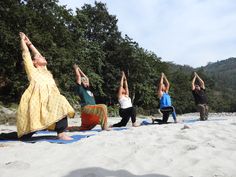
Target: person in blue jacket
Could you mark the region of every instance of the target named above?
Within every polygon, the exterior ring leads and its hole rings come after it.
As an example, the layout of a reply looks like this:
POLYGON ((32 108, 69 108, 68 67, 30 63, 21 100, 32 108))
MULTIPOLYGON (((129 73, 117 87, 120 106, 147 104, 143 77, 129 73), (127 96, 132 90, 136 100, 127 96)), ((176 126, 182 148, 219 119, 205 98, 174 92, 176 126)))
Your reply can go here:
POLYGON ((171 113, 174 120, 175 124, 177 122, 175 109, 172 105, 171 100, 171 98, 168 92, 169 92, 170 84, 167 78, 164 73, 162 73, 157 92, 157 94, 160 100, 160 110, 162 114, 162 119, 153 119, 153 124, 155 121, 158 122, 160 124, 166 124, 168 121, 169 116, 171 113))

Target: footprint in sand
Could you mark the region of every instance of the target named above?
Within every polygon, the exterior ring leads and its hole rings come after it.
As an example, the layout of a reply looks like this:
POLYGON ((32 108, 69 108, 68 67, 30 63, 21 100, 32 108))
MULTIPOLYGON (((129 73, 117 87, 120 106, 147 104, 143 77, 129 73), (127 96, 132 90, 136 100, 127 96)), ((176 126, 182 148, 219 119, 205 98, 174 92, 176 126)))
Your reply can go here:
POLYGON ((188 151, 196 150, 198 147, 199 146, 193 145, 187 145, 186 148, 187 152, 188 151))
POLYGON ((22 169, 28 169, 30 166, 30 164, 22 161, 12 161, 14 162, 9 162, 5 163, 5 168, 15 169, 19 169, 17 170, 22 169))
POLYGON ((194 140, 190 137, 186 135, 183 134, 183 131, 181 131, 181 134, 179 134, 175 135, 176 140, 177 139, 184 140, 188 140, 192 142, 194 142, 194 140))
POLYGON ((212 143, 207 143, 207 146, 214 148, 215 148, 215 145, 212 143))

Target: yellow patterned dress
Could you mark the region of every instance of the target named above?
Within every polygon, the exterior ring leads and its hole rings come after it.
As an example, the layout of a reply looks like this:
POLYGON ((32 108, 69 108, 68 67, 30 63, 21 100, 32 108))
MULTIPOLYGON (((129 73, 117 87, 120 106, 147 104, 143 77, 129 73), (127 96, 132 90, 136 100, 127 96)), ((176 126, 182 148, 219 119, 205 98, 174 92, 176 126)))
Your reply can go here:
POLYGON ((56 85, 51 73, 46 68, 35 68, 34 66, 29 52, 27 51, 22 54, 27 75, 30 82, 29 86, 23 94, 18 108, 17 115, 17 130, 18 138, 26 134, 40 130, 47 129, 54 129, 56 121, 57 122, 66 116, 73 117, 75 113, 74 110, 65 97, 61 95, 56 85))

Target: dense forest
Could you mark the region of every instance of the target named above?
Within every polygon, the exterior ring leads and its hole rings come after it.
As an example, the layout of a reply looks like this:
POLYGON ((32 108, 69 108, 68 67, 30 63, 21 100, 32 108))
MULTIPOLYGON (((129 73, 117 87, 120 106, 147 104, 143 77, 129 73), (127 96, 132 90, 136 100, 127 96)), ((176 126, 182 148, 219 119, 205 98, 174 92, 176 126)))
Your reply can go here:
POLYGON ((177 113, 184 113, 196 111, 191 91, 191 80, 193 71, 197 71, 201 77, 205 80, 208 92, 210 106, 212 111, 236 111, 235 76, 235 67, 232 67, 233 62, 235 66, 235 58, 229 59, 231 63, 219 62, 195 69, 188 66, 181 66, 165 62, 156 54, 143 48, 129 36, 120 34, 117 24, 118 20, 115 15, 110 15, 105 4, 96 1, 94 5, 86 4, 82 8, 77 8, 76 12, 59 5, 57 0, 2 0, 0 4, 0 100, 3 104, 18 103, 23 91, 28 87, 28 80, 23 66, 18 33, 22 31, 27 34, 34 44, 46 58, 48 62, 48 67, 55 79, 62 94, 66 96, 72 105, 78 105, 80 99, 74 94, 75 78, 72 67, 74 63, 77 63, 90 79, 92 87, 97 103, 104 103, 112 106, 117 104, 116 94, 122 69, 127 74, 130 92, 134 104, 140 113, 152 114, 157 112, 159 101, 156 94, 158 79, 159 81, 161 71, 165 73, 170 81, 171 85, 170 93, 173 99, 173 105, 176 107, 177 113), (224 75, 220 74, 223 69, 224 75))
POLYGON ((215 99, 210 100, 214 106, 216 111, 236 111, 236 58, 230 58, 228 59, 209 64, 207 66, 199 68, 199 70, 201 70, 207 75, 213 79, 214 83, 214 89, 212 92, 213 96, 211 97, 215 99))

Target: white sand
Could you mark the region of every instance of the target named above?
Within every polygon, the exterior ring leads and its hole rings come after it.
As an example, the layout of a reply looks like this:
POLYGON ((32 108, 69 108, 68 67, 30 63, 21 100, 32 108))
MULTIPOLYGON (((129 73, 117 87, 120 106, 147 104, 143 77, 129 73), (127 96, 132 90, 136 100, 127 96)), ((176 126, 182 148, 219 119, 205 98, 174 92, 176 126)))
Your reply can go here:
MULTIPOLYGON (((129 129, 120 131, 86 132, 68 133, 69 135, 76 134, 96 134, 96 135, 71 144, 56 144, 45 142, 39 142, 34 144, 19 142, 0 143, 0 177, 113 177, 212 177, 236 177, 236 114, 210 114, 209 121, 201 122, 172 124, 164 125, 152 125, 133 128, 128 125, 129 129)), ((14 126, 0 125, 0 132, 6 132, 17 129, 14 126)), ((198 118, 198 114, 188 114, 177 117, 182 120, 198 118)), ((112 118, 108 120, 110 124, 120 121, 120 118, 112 118)), ((70 121, 71 125, 79 124, 79 118, 70 121)), ((138 119, 139 123, 143 119, 138 119)))

